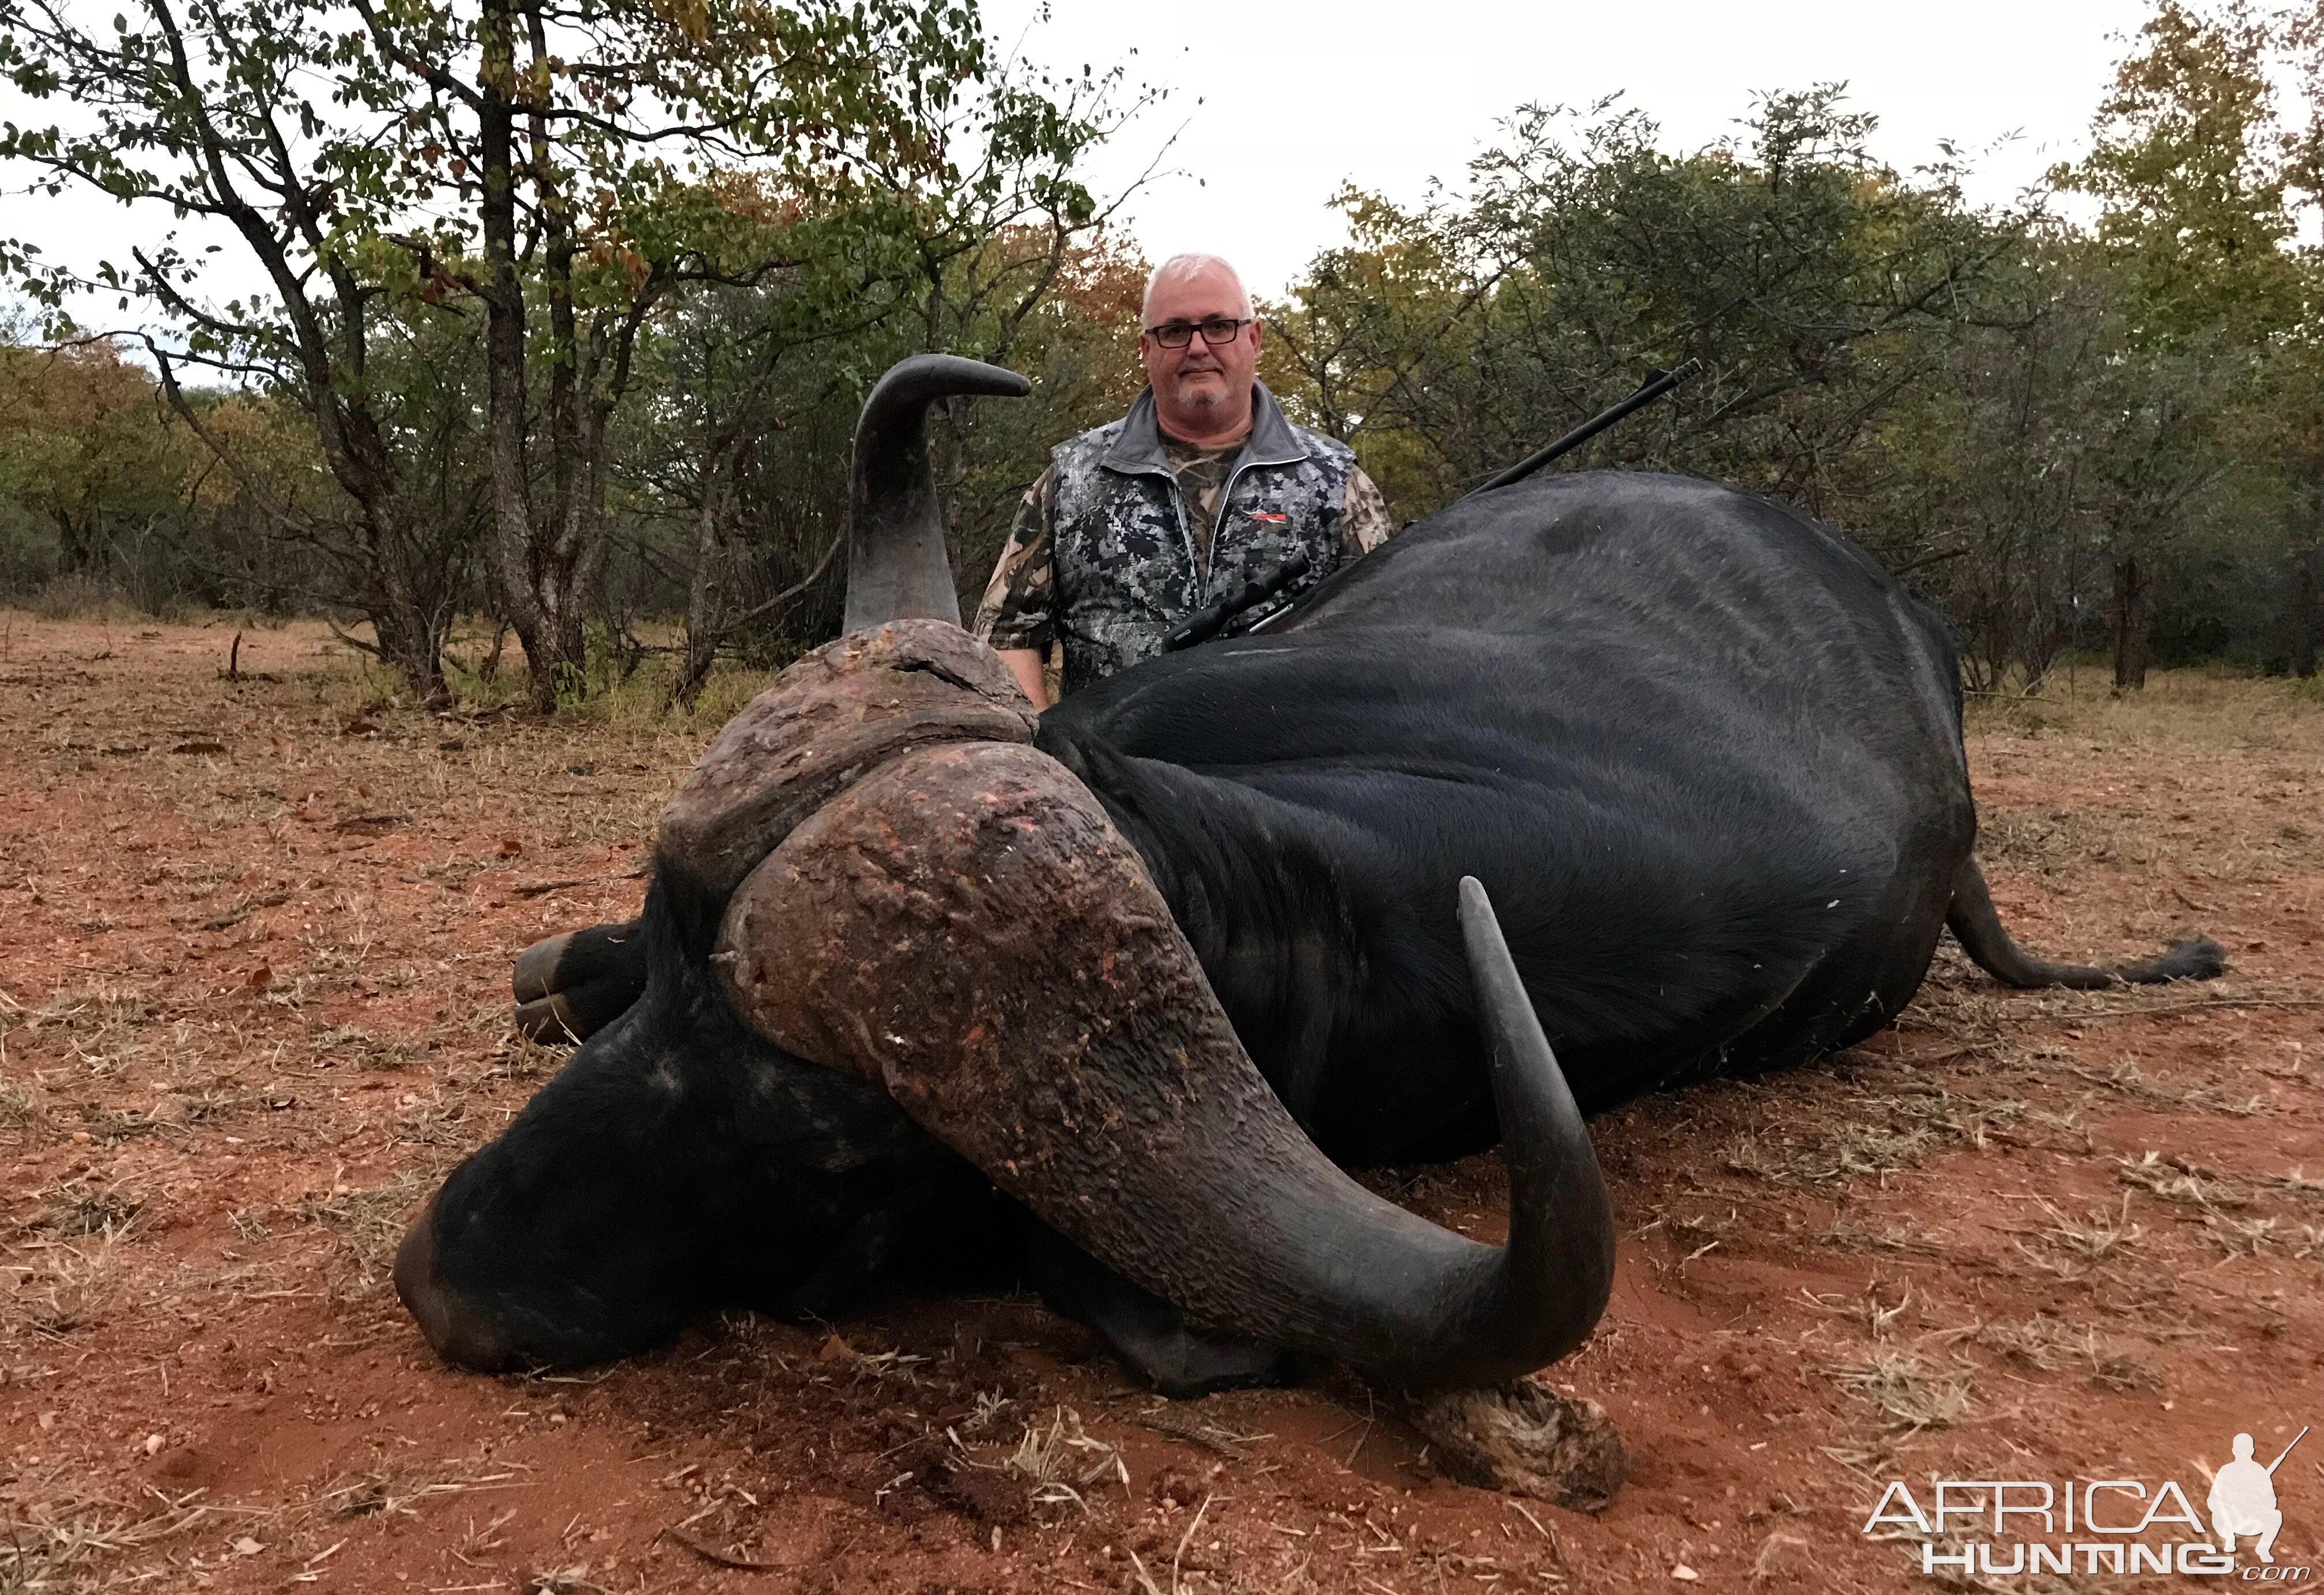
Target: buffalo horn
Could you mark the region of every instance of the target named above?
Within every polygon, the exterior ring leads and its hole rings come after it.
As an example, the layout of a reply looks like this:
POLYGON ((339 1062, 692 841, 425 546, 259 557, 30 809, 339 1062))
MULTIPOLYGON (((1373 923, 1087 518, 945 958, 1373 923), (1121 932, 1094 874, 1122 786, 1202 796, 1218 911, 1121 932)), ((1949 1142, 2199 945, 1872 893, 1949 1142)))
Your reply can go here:
POLYGON ((1331 1163, 1303 1133, 1249 1058, 1137 854, 1088 789, 1047 757, 1022 745, 984 742, 908 752, 820 809, 784 840, 733 896, 721 936, 730 991, 754 1027, 796 1054, 881 1080, 905 1111, 1076 1244, 1202 1320, 1268 1342, 1321 1353, 1413 1388, 1496 1384, 1556 1360, 1585 1339, 1607 1302, 1613 1264, 1611 1212, 1583 1125, 1476 881, 1462 882, 1460 903, 1512 1182, 1509 1244, 1487 1246, 1439 1227, 1370 1193, 1331 1163))
POLYGON ((959 625, 960 611, 945 548, 943 519, 927 453, 925 421, 929 405, 945 397, 972 395, 1022 397, 1031 390, 1027 379, 1004 369, 959 356, 924 354, 901 361, 885 374, 865 402, 857 430, 851 483, 847 590, 843 629, 849 634, 902 618, 928 618, 959 625))

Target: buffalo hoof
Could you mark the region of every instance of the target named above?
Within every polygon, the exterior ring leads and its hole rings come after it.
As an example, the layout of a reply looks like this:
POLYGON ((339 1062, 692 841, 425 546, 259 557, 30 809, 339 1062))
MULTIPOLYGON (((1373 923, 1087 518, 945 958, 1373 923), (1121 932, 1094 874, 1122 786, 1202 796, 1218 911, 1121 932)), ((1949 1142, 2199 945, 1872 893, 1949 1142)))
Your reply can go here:
POLYGON ((1592 1400, 1567 1398, 1530 1378, 1498 1386, 1406 1396, 1402 1406, 1406 1418, 1429 1443, 1443 1471, 1462 1483, 1538 1498, 1570 1509, 1594 1511, 1606 1507, 1627 1477, 1628 1454, 1602 1408, 1592 1400))
POLYGON ((643 991, 646 977, 645 952, 639 920, 596 926, 548 938, 531 945, 518 956, 512 973, 515 1028, 530 1039, 547 1044, 577 1043, 621 1017, 643 991))

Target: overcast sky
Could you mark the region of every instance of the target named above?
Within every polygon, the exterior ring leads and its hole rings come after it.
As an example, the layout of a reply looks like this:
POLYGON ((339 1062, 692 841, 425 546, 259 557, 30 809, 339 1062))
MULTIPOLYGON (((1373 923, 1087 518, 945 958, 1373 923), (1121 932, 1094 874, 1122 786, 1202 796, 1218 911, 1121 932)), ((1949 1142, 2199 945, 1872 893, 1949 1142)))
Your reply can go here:
POLYGON ((1550 5, 1505 0, 1187 0, 1164 6, 1056 0, 1045 22, 1038 0, 984 0, 987 21, 1001 42, 1057 65, 1128 63, 1135 77, 1172 88, 1170 98, 1098 162, 1099 187, 1120 190, 1183 122, 1185 130, 1166 162, 1176 171, 1131 204, 1132 230, 1152 260, 1188 248, 1226 254, 1261 292, 1281 288, 1314 251, 1342 239, 1327 199, 1344 180, 1409 201, 1436 175, 1453 182, 1503 115, 1523 102, 1585 104, 1618 90, 1663 125, 1665 147, 1693 148, 1734 132, 1757 92, 1844 79, 1855 106, 1881 117, 1875 153, 1904 169, 1934 158, 1941 138, 1981 152, 1975 198, 2001 201, 2083 148, 2093 111, 2131 35, 2152 9, 2146 0, 1956 0, 1940 8, 1859 0, 1631 0, 1550 5))
MULTIPOLYGON (((1880 116, 1874 152, 1903 169, 1933 159, 1941 138, 1978 153, 1974 198, 2006 202, 2053 162, 2082 151, 2093 111, 2150 0, 1955 0, 1941 9, 1858 0, 1638 0, 1547 5, 1504 0, 1184 0, 1174 5, 1125 5, 1112 0, 1056 0, 1046 18, 1038 0, 983 0, 987 23, 1003 48, 1058 67, 1126 65, 1135 79, 1170 89, 1169 97, 1096 157, 1089 176, 1100 193, 1120 193, 1176 133, 1159 175, 1128 207, 1130 230, 1152 261, 1188 248, 1226 254, 1262 294, 1279 290, 1314 253, 1343 237, 1328 199, 1344 180, 1410 202, 1436 177, 1456 183, 1499 120, 1526 101, 1582 105, 1618 91, 1661 124, 1665 148, 1692 149, 1734 133, 1758 92, 1844 79, 1854 106, 1880 116)), ((82 264, 166 229, 168 218, 83 195, 58 204, 17 192, 0 196, 0 232, 30 236, 82 264)), ((217 296, 254 286, 255 271, 232 241, 210 288, 217 296)), ((117 317, 109 302, 78 307, 100 324, 117 317)), ((0 94, 0 115, 23 117, 31 107, 0 94)))

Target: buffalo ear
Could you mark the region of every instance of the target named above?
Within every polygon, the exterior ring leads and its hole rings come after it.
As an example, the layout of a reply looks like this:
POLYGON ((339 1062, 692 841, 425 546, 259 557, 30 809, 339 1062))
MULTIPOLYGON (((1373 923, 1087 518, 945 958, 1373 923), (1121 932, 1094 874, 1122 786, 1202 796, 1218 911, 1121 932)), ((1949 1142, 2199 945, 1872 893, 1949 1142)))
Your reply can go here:
POLYGON ((958 601, 945 548, 943 519, 927 448, 925 420, 929 405, 948 396, 1024 396, 1031 391, 1028 379, 999 367, 950 355, 921 355, 902 361, 889 371, 869 396, 859 421, 851 482, 848 584, 843 630, 849 634, 899 619, 927 618, 960 625, 958 601))

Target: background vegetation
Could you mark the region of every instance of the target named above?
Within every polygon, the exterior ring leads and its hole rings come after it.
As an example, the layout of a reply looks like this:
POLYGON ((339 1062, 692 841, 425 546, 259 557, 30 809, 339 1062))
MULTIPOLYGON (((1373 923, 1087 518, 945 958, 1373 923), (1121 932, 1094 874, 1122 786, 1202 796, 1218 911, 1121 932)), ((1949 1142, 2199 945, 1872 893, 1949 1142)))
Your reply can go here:
MULTIPOLYGON (((52 240, 0 240, 19 313, 0 333, 0 593, 60 609, 101 601, 327 613, 424 699, 484 690, 516 635, 531 701, 549 709, 636 671, 689 700, 722 656, 774 664, 836 631, 847 443, 863 392, 892 359, 925 348, 998 359, 1038 379, 1030 402, 959 407, 938 429, 964 605, 973 605, 1019 493, 1056 439, 1119 413, 1134 391, 1139 261, 1077 175, 1087 153, 1151 100, 1116 75, 1047 78, 995 56, 964 5, 399 0, 337 7, 149 0, 107 22, 47 0, 0 0, 0 69, 58 121, 0 131, 7 181, 108 193, 173 226, 119 261, 66 260, 52 240), (215 244, 268 286, 222 302, 209 287, 215 244), (134 334, 74 324, 99 290, 134 334)), ((1412 206, 1343 192, 1352 244, 1317 257, 1270 315, 1267 379, 1305 420, 1351 442, 1402 518, 1418 518, 1626 392, 1650 368, 1699 359, 1702 376, 1568 464, 1695 471, 1796 502, 1849 530, 1953 620, 1976 690, 2032 692, 2074 650, 2105 650, 2126 688, 2154 663, 2210 659, 2311 676, 2324 633, 2324 255, 2298 228, 2324 179, 2324 0, 2284 11, 2161 0, 2096 114, 2091 153, 2009 207, 1972 206, 1956 157, 1902 173, 1867 154, 1874 117, 1831 85, 1766 96, 1738 139, 1674 152, 1634 107, 1519 107, 1466 177, 1412 206)))

